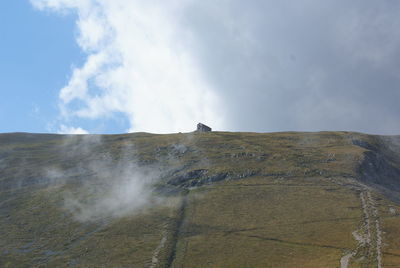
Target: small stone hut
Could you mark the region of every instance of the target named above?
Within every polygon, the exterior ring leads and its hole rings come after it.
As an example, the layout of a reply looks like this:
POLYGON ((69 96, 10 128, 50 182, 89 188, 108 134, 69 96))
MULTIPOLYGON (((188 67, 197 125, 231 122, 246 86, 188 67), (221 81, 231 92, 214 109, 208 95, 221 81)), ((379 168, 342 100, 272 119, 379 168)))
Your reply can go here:
POLYGON ((198 123, 197 126, 197 132, 211 132, 212 130, 211 128, 206 125, 202 124, 203 123, 198 123))

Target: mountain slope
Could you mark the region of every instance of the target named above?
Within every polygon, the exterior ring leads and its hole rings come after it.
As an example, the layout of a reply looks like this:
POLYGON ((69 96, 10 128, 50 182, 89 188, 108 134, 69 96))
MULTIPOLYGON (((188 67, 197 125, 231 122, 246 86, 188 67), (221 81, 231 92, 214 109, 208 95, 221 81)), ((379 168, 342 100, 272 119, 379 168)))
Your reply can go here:
POLYGON ((348 132, 295 133, 242 133, 213 132, 160 135, 141 133, 118 135, 80 135, 76 136, 16 133, 0 134, 0 267, 294 267, 400 267, 400 243, 397 238, 400 233, 400 161, 399 136, 374 136, 348 132))

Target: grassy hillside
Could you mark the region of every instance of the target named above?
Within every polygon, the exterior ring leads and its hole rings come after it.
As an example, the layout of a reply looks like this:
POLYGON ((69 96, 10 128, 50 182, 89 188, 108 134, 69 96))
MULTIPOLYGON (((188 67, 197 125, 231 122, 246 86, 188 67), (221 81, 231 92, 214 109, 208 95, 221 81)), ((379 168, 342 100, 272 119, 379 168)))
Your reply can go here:
POLYGON ((345 132, 295 133, 244 133, 212 132, 160 135, 141 133, 118 135, 80 135, 76 136, 20 133, 0 134, 0 267, 336 267, 400 267, 400 186, 400 137, 376 136, 345 132))

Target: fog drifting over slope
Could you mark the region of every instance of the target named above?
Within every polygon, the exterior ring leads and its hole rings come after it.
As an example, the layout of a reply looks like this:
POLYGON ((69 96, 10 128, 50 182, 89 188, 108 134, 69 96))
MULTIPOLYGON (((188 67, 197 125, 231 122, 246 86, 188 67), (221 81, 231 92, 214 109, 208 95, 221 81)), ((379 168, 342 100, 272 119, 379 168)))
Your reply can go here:
MULTIPOLYGON (((77 11, 77 42, 87 55, 85 64, 73 70, 69 82, 60 92, 60 110, 66 122, 71 117, 95 119, 122 112, 129 120, 130 131, 169 132, 190 131, 199 120, 219 130, 264 131, 307 130, 348 130, 387 134, 400 132, 400 125, 396 122, 400 115, 399 97, 400 31, 400 2, 386 0, 324 1, 310 0, 288 1, 256 1, 247 2, 236 0, 199 1, 189 0, 160 1, 118 0, 30 0, 36 8, 60 13, 77 11)), ((86 128, 83 126, 63 126, 67 128, 86 128)))
POLYGON ((43 167, 43 181, 51 186, 58 186, 62 188, 62 209, 71 214, 75 220, 82 222, 93 222, 110 218, 117 218, 142 212, 156 204, 160 205, 161 201, 165 205, 170 204, 159 194, 154 194, 154 184, 158 182, 162 173, 166 171, 160 164, 144 165, 139 165, 134 143, 128 143, 120 150, 112 152, 103 141, 101 135, 65 135, 58 151, 61 163, 70 163, 75 159, 82 159, 78 163, 66 168, 61 168, 56 165, 43 167))

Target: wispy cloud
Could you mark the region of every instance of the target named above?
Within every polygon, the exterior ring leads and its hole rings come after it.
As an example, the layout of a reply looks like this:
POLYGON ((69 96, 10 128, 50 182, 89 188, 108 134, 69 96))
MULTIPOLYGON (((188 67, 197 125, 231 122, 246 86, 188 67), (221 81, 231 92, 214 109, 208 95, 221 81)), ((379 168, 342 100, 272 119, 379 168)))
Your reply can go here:
POLYGON ((271 1, 257 0, 246 2, 238 0, 180 0, 166 1, 112 0, 30 0, 37 8, 62 13, 77 12, 77 43, 87 55, 86 61, 81 67, 73 69, 70 81, 60 92, 60 107, 64 117, 95 119, 107 117, 116 112, 124 114, 129 120, 130 131, 171 132, 192 130, 196 121, 204 121, 216 129, 256 131, 308 130, 351 130, 378 133, 400 133, 400 125, 396 123, 400 115, 399 92, 400 77, 398 73, 400 58, 400 17, 398 13, 400 1, 346 0, 327 0, 271 1))
POLYGON ((180 197, 173 197, 169 198, 163 194, 160 185, 156 186, 169 171, 167 162, 179 163, 179 155, 187 151, 184 144, 176 144, 171 147, 171 154, 157 159, 158 161, 151 164, 140 164, 139 153, 135 148, 135 142, 125 141, 120 150, 110 150, 109 143, 105 142, 102 135, 70 135, 64 137, 58 148, 60 162, 55 165, 42 166, 43 182, 49 185, 62 188, 62 204, 61 208, 67 210, 77 220, 82 222, 121 217, 140 213, 151 207, 160 205, 165 206, 173 205, 180 197), (76 163, 66 168, 62 168, 62 163, 76 163))
POLYGON ((66 126, 66 125, 61 124, 59 130, 56 132, 59 134, 87 134, 90 133, 86 130, 79 127, 66 126))
POLYGON ((74 69, 68 83, 60 92, 60 107, 64 118, 76 117, 93 119, 110 116, 114 112, 124 113, 129 119, 131 131, 168 132, 193 130, 196 121, 204 121, 217 128, 222 128, 224 121, 219 96, 203 78, 190 51, 190 35, 183 31, 178 22, 186 1, 108 1, 32 0, 33 5, 40 9, 49 9, 58 12, 73 10, 78 14, 77 26, 78 30, 77 43, 89 55, 82 67, 74 69))

